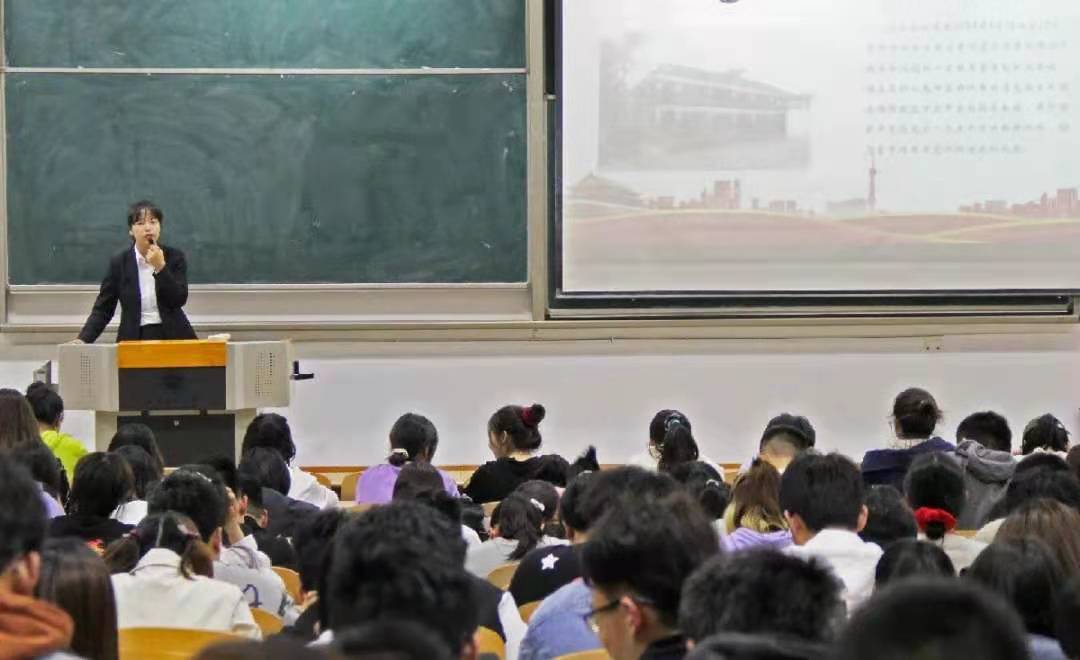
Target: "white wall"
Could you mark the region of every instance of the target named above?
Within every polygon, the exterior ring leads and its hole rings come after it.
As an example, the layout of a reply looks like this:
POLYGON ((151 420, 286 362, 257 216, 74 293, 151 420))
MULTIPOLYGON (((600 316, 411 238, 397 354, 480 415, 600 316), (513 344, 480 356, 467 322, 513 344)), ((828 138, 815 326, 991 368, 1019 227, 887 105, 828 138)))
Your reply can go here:
MULTIPOLYGON (((316 372, 316 379, 295 384, 293 403, 287 411, 298 445, 301 465, 360 465, 380 462, 386 454, 386 432, 399 413, 412 410, 429 416, 440 430, 441 441, 437 463, 480 463, 488 458, 485 429, 488 416, 503 403, 543 402, 550 414, 542 426, 546 449, 571 456, 590 444, 597 445, 601 462, 622 462, 645 445, 647 422, 658 408, 677 407, 689 415, 704 453, 718 461, 741 461, 752 453, 767 418, 784 410, 808 415, 818 428, 819 446, 856 455, 885 441, 892 397, 905 386, 924 386, 936 395, 947 416, 942 435, 951 439, 956 424, 971 411, 990 408, 1007 415, 1018 438, 1026 421, 1047 411, 1056 414, 1075 432, 1079 427, 1075 394, 1080 384, 1080 334, 1073 326, 1057 325, 1029 334, 947 336, 943 338, 591 341, 412 343, 370 342, 298 344, 304 370, 316 372)), ((26 346, 0 351, 0 384, 24 388, 34 367, 50 357, 49 346, 26 346)), ((92 444, 93 426, 89 413, 70 411, 65 429, 92 444)))

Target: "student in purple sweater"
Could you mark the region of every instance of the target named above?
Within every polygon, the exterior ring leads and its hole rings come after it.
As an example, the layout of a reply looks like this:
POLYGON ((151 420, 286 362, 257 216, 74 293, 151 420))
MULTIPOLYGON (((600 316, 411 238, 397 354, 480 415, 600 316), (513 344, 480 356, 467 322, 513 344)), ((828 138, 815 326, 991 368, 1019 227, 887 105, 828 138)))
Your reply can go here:
MULTIPOLYGON (((394 487, 402 467, 410 462, 430 463, 434 456, 438 443, 438 433, 433 423, 424 416, 412 413, 406 413, 397 420, 390 431, 389 439, 391 450, 387 463, 372 467, 364 472, 357 484, 356 503, 384 504, 392 500, 394 487)), ((457 485, 447 473, 439 471, 447 493, 455 498, 459 496, 457 485)))

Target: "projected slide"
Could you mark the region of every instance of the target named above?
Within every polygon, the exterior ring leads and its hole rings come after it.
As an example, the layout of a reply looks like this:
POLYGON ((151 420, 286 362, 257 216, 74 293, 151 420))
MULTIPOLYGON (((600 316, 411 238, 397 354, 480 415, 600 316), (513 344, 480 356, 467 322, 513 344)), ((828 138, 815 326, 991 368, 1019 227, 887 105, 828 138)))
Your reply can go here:
POLYGON ((568 291, 795 291, 1080 289, 1080 3, 1076 0, 742 0, 731 5, 711 0, 572 0, 563 9, 563 288, 568 291))

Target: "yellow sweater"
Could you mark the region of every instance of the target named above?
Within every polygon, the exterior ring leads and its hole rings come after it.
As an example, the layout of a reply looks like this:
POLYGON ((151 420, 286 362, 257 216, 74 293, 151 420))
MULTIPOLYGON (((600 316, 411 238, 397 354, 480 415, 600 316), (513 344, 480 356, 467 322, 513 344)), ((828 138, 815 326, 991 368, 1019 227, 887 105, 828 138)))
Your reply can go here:
POLYGON ((89 452, 83 444, 72 436, 53 430, 42 431, 42 440, 61 462, 68 476, 69 481, 73 480, 75 467, 78 461, 89 452))

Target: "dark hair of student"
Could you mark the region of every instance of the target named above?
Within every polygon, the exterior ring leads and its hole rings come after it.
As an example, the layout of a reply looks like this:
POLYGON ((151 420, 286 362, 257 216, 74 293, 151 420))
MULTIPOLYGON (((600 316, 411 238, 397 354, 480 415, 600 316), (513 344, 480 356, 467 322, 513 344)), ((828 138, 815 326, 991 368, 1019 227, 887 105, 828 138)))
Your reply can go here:
POLYGON ((245 454, 250 450, 256 448, 267 448, 276 450, 287 464, 291 464, 296 454, 296 449, 288 423, 285 417, 275 413, 264 413, 256 416, 249 424, 245 432, 241 447, 241 454, 245 454))
POLYGON ((172 511, 188 517, 193 522, 202 541, 208 542, 215 531, 223 526, 227 517, 228 501, 223 484, 216 483, 209 477, 188 467, 183 467, 168 475, 150 495, 148 502, 148 510, 150 514, 172 511))
POLYGON ((918 534, 918 526, 913 512, 898 489, 890 485, 878 484, 866 489, 866 504, 868 511, 867 523, 859 535, 863 541, 875 543, 885 550, 893 543, 905 539, 916 539, 918 534))
POLYGON ((879 589, 893 581, 915 577, 956 577, 956 571, 952 561, 940 546, 915 539, 901 539, 888 546, 878 561, 875 572, 875 588, 879 589))
POLYGON ((598 472, 601 468, 597 458, 597 451, 595 446, 590 445, 584 452, 575 459, 566 472, 566 482, 568 483, 580 475, 591 472, 598 472))
POLYGON ((433 458, 438 445, 438 434, 435 426, 427 417, 412 413, 406 413, 396 421, 390 431, 389 438, 392 451, 387 460, 389 464, 399 467, 410 461, 430 462, 433 458))
POLYGON ((773 465, 760 459, 754 459, 748 470, 737 478, 731 494, 731 500, 733 505, 731 522, 732 528, 746 527, 762 533, 782 531, 788 528, 779 500, 781 476, 773 465))
POLYGON ((590 472, 579 475, 569 482, 560 499, 559 504, 560 517, 568 532, 581 532, 588 528, 589 523, 581 509, 586 493, 596 478, 596 473, 590 472))
POLYGON ((128 423, 119 427, 111 439, 107 451, 113 452, 123 446, 133 445, 141 448, 148 453, 157 465, 160 472, 164 473, 165 462, 158 446, 152 430, 146 425, 139 423, 128 423))
POLYGON ((685 426, 688 430, 692 430, 692 426, 690 421, 687 416, 678 410, 670 409, 664 409, 657 412, 650 422, 649 429, 649 438, 651 443, 656 449, 659 454, 669 427, 670 422, 673 418, 678 419, 681 424, 685 426))
POLYGON ((910 388, 900 393, 895 399, 893 409, 893 417, 896 423, 896 430, 900 438, 926 438, 932 435, 937 425, 943 418, 943 414, 933 396, 925 390, 918 388, 910 388))
POLYGON ((145 500, 151 489, 165 477, 156 462, 147 452, 137 445, 127 445, 110 452, 123 458, 128 464, 132 471, 134 488, 134 499, 145 500))
POLYGON ((828 657, 829 645, 780 637, 770 634, 751 634, 723 632, 698 641, 693 648, 685 655, 686 660, 823 660, 828 657))
POLYGON ((1073 474, 1080 477, 1080 445, 1070 448, 1066 457, 1066 462, 1073 474))
MULTIPOLYGON (((324 579, 330 565, 329 557, 333 546, 333 541, 340 527, 349 516, 345 511, 338 509, 327 509, 319 512, 300 526, 293 540, 298 559, 297 565, 300 576, 302 589, 309 592, 316 591, 323 597, 327 594, 324 579)), ((324 626, 328 625, 328 619, 324 619, 328 614, 326 599, 320 597, 319 608, 320 620, 324 626)))
POLYGON ((799 452, 814 447, 816 443, 816 431, 807 417, 788 413, 783 413, 771 419, 763 432, 759 445, 759 449, 764 449, 774 438, 792 446, 799 452))
POLYGON ((14 561, 30 553, 40 549, 46 533, 45 509, 40 496, 40 490, 26 469, 19 465, 4 453, 0 451, 0 500, 3 504, 0 508, 0 566, 6 567, 14 561))
POLYGON ((964 440, 974 440, 988 449, 1007 452, 1011 451, 1012 432, 1006 419, 1001 415, 992 411, 972 413, 960 423, 956 430, 956 439, 958 443, 964 440))
POLYGON ((1067 658, 1080 658, 1080 626, 1075 625, 1080 618, 1080 578, 1074 578, 1065 582, 1059 591, 1057 600, 1054 605, 1055 615, 1055 636, 1067 658))
POLYGON ((10 449, 6 453, 14 461, 28 470, 35 481, 39 482, 46 493, 62 502, 67 500, 69 489, 68 479, 62 465, 45 443, 39 439, 22 443, 10 449))
POLYGON ((164 218, 162 210, 152 202, 148 200, 142 200, 136 202, 130 206, 127 215, 127 225, 129 229, 137 222, 145 217, 149 217, 157 220, 159 224, 163 224, 164 218))
POLYGON ((287 465, 279 452, 270 448, 256 447, 245 452, 242 456, 239 469, 256 479, 262 487, 266 487, 286 496, 291 487, 291 474, 287 465))
POLYGON ((928 539, 939 540, 956 525, 956 519, 963 511, 966 501, 966 493, 963 473, 957 461, 950 455, 940 452, 919 455, 913 462, 905 478, 905 491, 908 502, 928 539))
POLYGON ((1033 538, 1042 541, 1055 555, 1067 578, 1080 575, 1080 512, 1057 501, 1046 499, 1036 499, 1025 503, 1007 517, 995 537, 995 542, 1033 538))
POLYGON ((772 550, 762 549, 754 551, 715 556, 707 561, 688 578, 684 586, 679 611, 679 628, 689 639, 699 642, 712 635, 724 632, 767 635, 817 642, 831 641, 845 616, 842 587, 828 566, 815 559, 807 560, 772 550))
POLYGON ((111 573, 126 573, 134 569, 140 559, 152 549, 159 548, 173 551, 181 557, 180 574, 190 580, 195 575, 213 578, 213 557, 210 549, 200 538, 197 526, 188 516, 172 511, 151 513, 142 520, 131 533, 110 544, 105 551, 104 559, 111 573))
POLYGON ((1029 422, 1023 431, 1021 452, 1025 455, 1032 453, 1037 449, 1043 449, 1052 451, 1063 452, 1068 451, 1069 433, 1064 424, 1053 415, 1048 413, 1029 422))
POLYGON ((406 620, 426 625, 440 636, 453 652, 459 654, 472 637, 477 626, 477 611, 472 598, 472 582, 464 567, 465 543, 461 536, 460 527, 432 508, 416 502, 394 501, 349 519, 341 526, 334 541, 333 556, 326 581, 328 594, 320 594, 320 602, 329 601, 330 627, 335 633, 357 624, 385 620, 406 620))
MULTIPOLYGON (((992 516, 998 518, 1005 517, 1029 502, 1038 499, 1049 499, 1057 501, 1076 510, 1080 510, 1080 479, 1070 471, 1045 468, 1016 472, 1007 486, 1004 495, 992 511, 992 516)), ((1021 466, 1036 457, 1052 456, 1048 454, 1038 454, 1021 462, 1021 466)))
POLYGON ((722 518, 731 498, 731 489, 717 470, 710 465, 700 461, 694 461, 676 466, 670 473, 673 478, 684 486, 689 494, 701 505, 703 510, 714 520, 722 518))
POLYGON ((1021 617, 1028 633, 1054 637, 1054 607, 1059 589, 1066 577, 1054 554, 1046 545, 1037 539, 1030 538, 994 542, 982 551, 964 574, 964 578, 972 580, 997 593, 1012 604, 1021 617))
POLYGON ((0 451, 10 450, 24 443, 36 441, 40 442, 40 433, 34 412, 29 402, 23 394, 17 390, 6 388, 0 388, 0 451))
POLYGON ((508 560, 515 561, 520 559, 537 546, 542 537, 543 515, 542 504, 537 500, 515 491, 501 501, 494 509, 491 516, 491 529, 497 531, 500 538, 517 541, 514 551, 508 555, 508 560))
POLYGON ((407 463, 401 470, 395 483, 392 495, 392 500, 412 500, 430 505, 458 524, 461 523, 462 512, 461 503, 459 499, 450 495, 446 492, 441 473, 429 463, 407 463))
POLYGON ((218 454, 195 461, 196 464, 208 466, 215 471, 225 486, 232 490, 234 494, 238 492, 238 484, 237 480, 238 466, 232 457, 222 454, 218 454))
POLYGON ((130 467, 120 455, 103 452, 93 452, 82 457, 77 464, 66 511, 70 515, 89 516, 106 518, 134 492, 134 478, 130 467))
POLYGON ((590 531, 593 526, 618 503, 621 497, 630 493, 642 498, 661 498, 680 490, 681 486, 669 474, 659 473, 634 466, 625 466, 591 474, 588 486, 580 497, 580 503, 575 506, 576 512, 567 522, 577 531, 590 531))
POLYGON ((59 425, 64 412, 64 406, 62 398, 46 384, 41 382, 35 382, 28 386, 25 396, 32 408, 37 421, 49 427, 55 428, 59 425))
POLYGON ((1067 461, 1055 453, 1039 452, 1023 456, 1019 459, 1013 476, 1021 475, 1030 471, 1045 470, 1053 472, 1069 472, 1069 466, 1067 461))
POLYGON ((351 628, 343 635, 335 637, 333 648, 346 659, 353 660, 452 660, 456 657, 442 640, 426 626, 414 622, 384 619, 351 628))
POLYGON ((70 651, 88 660, 118 660, 117 608, 109 570, 102 558, 79 539, 69 538, 47 539, 42 548, 39 578, 34 595, 37 599, 53 603, 69 614, 75 625, 70 651))
POLYGON ((676 627, 684 582, 700 565, 719 552, 719 543, 712 522, 682 489, 662 498, 656 498, 627 495, 614 505, 590 534, 581 551, 583 572, 587 583, 603 591, 625 587, 631 595, 641 598, 654 606, 663 625, 676 627))
POLYGON ((857 527, 865 499, 863 480, 858 467, 848 458, 838 453, 822 454, 803 452, 790 463, 781 478, 780 493, 781 510, 801 517, 806 526, 813 532, 835 527, 854 531, 857 527))
POLYGON ((560 497, 557 488, 549 482, 538 480, 529 480, 519 485, 514 491, 530 499, 534 499, 542 505, 542 519, 545 524, 556 520, 558 516, 558 508, 560 497))
POLYGON ((958 658, 977 658, 981 660, 1027 660, 1029 656, 1027 637, 1019 617, 1000 597, 969 581, 912 578, 889 585, 856 611, 844 629, 831 657, 835 660, 911 660, 954 660, 958 658))
POLYGON ((251 641, 218 642, 208 647, 195 656, 195 660, 358 660, 400 660, 396 657, 378 656, 365 658, 361 656, 346 656, 325 653, 323 648, 316 646, 310 646, 302 640, 285 634, 271 636, 262 641, 251 641))
POLYGON ((236 493, 237 497, 246 497, 248 501, 249 513, 251 508, 258 509, 260 512, 265 509, 264 504, 262 487, 257 478, 249 472, 238 470, 237 477, 238 490, 236 493))
POLYGON ((658 470, 662 472, 669 472, 679 465, 699 460, 699 449, 688 424, 684 424, 685 417, 680 414, 676 413, 669 416, 665 423, 665 432, 659 447, 660 457, 658 463, 658 470))
POLYGON ((539 425, 546 416, 546 409, 542 405, 534 403, 530 406, 508 405, 501 408, 492 415, 488 422, 488 432, 499 438, 505 432, 513 449, 518 451, 531 452, 540 448, 542 441, 542 437, 539 430, 539 425))

